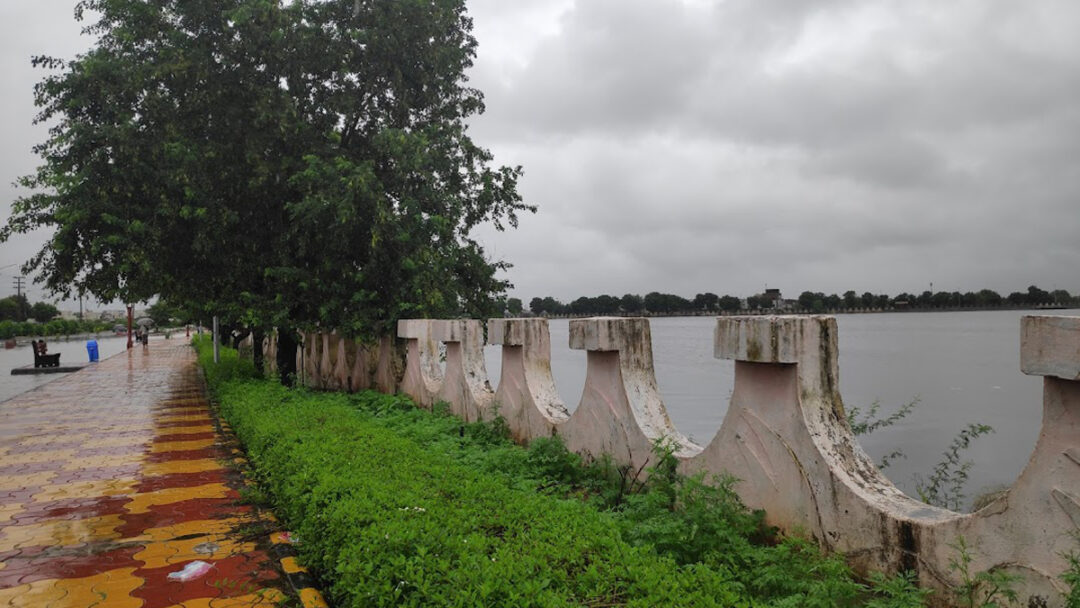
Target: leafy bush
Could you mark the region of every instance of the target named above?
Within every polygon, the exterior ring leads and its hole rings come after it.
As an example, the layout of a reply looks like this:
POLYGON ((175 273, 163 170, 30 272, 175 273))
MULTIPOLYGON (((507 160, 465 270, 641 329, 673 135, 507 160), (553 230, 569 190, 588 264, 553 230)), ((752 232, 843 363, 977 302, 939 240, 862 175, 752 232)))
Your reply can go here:
POLYGON ((874 591, 856 581, 840 557, 823 557, 811 541, 779 537, 763 524, 763 514, 747 511, 732 489, 733 478, 686 478, 676 473, 674 455, 661 442, 647 482, 607 458, 586 464, 555 438, 535 440, 527 449, 514 445, 501 423, 464 423, 438 407, 432 412, 416 408, 407 398, 368 392, 351 395, 286 388, 266 380, 252 380, 253 369, 228 349, 221 349, 221 363, 213 365, 209 340, 199 341, 200 357, 223 414, 245 446, 256 478, 280 518, 296 533, 301 560, 323 581, 336 606, 568 606, 854 606, 870 600, 877 607, 920 605, 921 593, 897 580, 883 578, 874 591))

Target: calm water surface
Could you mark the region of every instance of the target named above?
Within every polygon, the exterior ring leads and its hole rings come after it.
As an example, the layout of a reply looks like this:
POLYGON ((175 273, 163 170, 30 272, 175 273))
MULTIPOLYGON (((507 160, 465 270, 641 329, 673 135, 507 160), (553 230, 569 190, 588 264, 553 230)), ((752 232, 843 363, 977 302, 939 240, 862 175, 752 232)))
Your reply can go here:
MULTIPOLYGON (((13 349, 4 349, 0 346, 0 402, 59 378, 63 377, 67 374, 40 374, 11 376, 11 369, 34 364, 32 346, 28 342, 13 349)), ((85 338, 73 339, 66 341, 62 338, 46 338, 48 353, 60 353, 61 364, 81 364, 89 362, 85 338)), ((126 335, 117 337, 107 335, 97 338, 100 360, 126 350, 126 335)))
MULTIPOLYGON (((884 472, 909 495, 915 495, 915 475, 928 475, 956 434, 972 421, 992 425, 997 432, 977 440, 966 454, 974 462, 967 493, 970 498, 986 488, 1011 484, 1023 469, 1035 444, 1041 424, 1041 378, 1025 376, 1019 370, 1020 317, 1033 311, 965 312, 837 315, 841 392, 846 406, 865 409, 877 400, 884 416, 913 399, 920 400, 914 412, 896 425, 860 438, 862 445, 875 460, 899 448, 906 454, 884 472)), ((679 430, 703 446, 712 440, 722 423, 732 393, 734 362, 713 359, 713 317, 655 318, 651 322, 656 379, 672 420, 679 430)), ((550 324, 552 347, 552 369, 560 394, 570 410, 576 408, 585 382, 586 352, 568 350, 568 321, 554 319, 550 324)), ((499 347, 486 348, 487 367, 494 386, 499 381, 499 347)), ((1079 315, 1080 310, 1038 312, 1053 315, 1079 315)))

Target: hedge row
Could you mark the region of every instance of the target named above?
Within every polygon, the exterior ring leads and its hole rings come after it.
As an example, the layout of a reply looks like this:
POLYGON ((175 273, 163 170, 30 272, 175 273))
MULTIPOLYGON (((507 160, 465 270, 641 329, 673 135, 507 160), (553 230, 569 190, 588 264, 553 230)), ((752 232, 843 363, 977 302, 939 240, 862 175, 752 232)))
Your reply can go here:
POLYGON ((875 595, 855 581, 839 559, 821 557, 810 544, 796 539, 766 539, 759 517, 746 511, 723 483, 716 487, 662 473, 645 489, 610 465, 587 467, 555 442, 537 442, 528 450, 511 445, 493 425, 466 425, 451 417, 417 409, 404 398, 367 393, 349 395, 284 388, 272 382, 240 378, 251 372, 228 350, 217 367, 202 358, 222 413, 245 446, 255 474, 278 515, 297 536, 301 560, 321 578, 335 606, 831 606, 835 605, 916 606, 921 597, 902 577, 886 582, 875 595))

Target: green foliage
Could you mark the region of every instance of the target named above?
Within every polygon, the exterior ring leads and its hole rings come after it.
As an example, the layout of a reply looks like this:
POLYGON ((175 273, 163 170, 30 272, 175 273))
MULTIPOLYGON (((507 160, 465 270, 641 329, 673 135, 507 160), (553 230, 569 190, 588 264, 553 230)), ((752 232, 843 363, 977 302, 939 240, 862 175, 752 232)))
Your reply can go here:
POLYGON ((779 537, 737 499, 732 478, 710 480, 679 475, 669 445, 659 443, 648 477, 603 458, 587 463, 567 449, 557 437, 538 439, 525 449, 510 442, 504 421, 467 423, 447 414, 445 406, 422 411, 404 397, 365 392, 352 395, 287 389, 270 382, 247 380, 250 370, 230 349, 221 349, 222 364, 212 365, 209 339, 199 342, 201 360, 223 413, 244 444, 264 496, 298 537, 302 561, 321 577, 337 606, 415 605, 854 606, 867 597, 881 598, 877 606, 913 606, 922 595, 884 578, 897 592, 871 591, 854 579, 840 557, 824 557, 809 540, 779 537))
POLYGON ((875 400, 864 415, 858 406, 851 407, 846 414, 852 431, 856 435, 864 435, 895 424, 910 414, 920 402, 920 398, 917 397, 911 401, 903 405, 894 412, 883 418, 877 417, 880 409, 880 402, 875 400))
MULTIPOLYGON (((973 462, 962 458, 962 453, 970 447, 971 441, 986 433, 993 432, 993 428, 988 425, 971 423, 956 436, 928 478, 924 480, 920 475, 915 476, 916 490, 921 500, 929 504, 954 510, 962 510, 965 497, 964 491, 973 462)), ((847 421, 854 435, 865 435, 895 424, 910 414, 921 400, 917 397, 884 418, 879 417, 880 403, 876 400, 864 414, 857 405, 847 410, 847 421)), ((897 458, 907 458, 902 450, 894 450, 882 458, 878 468, 885 469, 897 458)))
POLYGON ((487 316, 509 284, 495 276, 507 264, 489 260, 471 232, 485 222, 500 230, 517 225, 517 213, 534 210, 516 193, 520 168, 495 166, 490 152, 476 145, 467 134, 467 119, 483 111, 482 94, 465 83, 477 48, 463 0, 359 2, 236 0, 163 0, 159 2, 84 0, 77 4, 76 17, 92 19, 84 31, 94 37, 92 49, 71 60, 37 56, 32 62, 49 72, 34 90, 39 122, 51 124, 48 139, 35 148, 44 164, 19 182, 27 194, 15 201, 0 240, 41 228, 50 228, 50 241, 24 266, 56 294, 91 293, 101 300, 146 301, 156 294, 198 315, 218 314, 224 324, 264 327, 330 326, 352 334, 374 335, 403 316, 487 316))
POLYGON ((43 302, 37 302, 31 307, 30 316, 39 323, 46 323, 59 316, 60 312, 54 305, 43 302))
POLYGON ((223 348, 219 349, 219 362, 215 364, 213 360, 213 343, 211 335, 193 336, 192 342, 199 354, 199 362, 204 372, 206 380, 210 386, 220 386, 229 381, 256 378, 257 374, 253 364, 250 360, 240 358, 236 350, 223 348))
MULTIPOLYGON (((872 433, 882 428, 892 426, 910 414, 921 400, 917 397, 911 401, 903 405, 893 413, 883 418, 878 417, 880 402, 875 400, 864 415, 857 405, 847 410, 847 420, 854 435, 858 436, 872 433)), ((878 464, 880 469, 886 469, 896 458, 907 458, 902 450, 897 449, 884 456, 878 464)))
POLYGON ((923 502, 937 506, 954 510, 962 509, 965 496, 963 491, 968 479, 968 473, 973 464, 972 460, 964 460, 961 455, 970 445, 971 441, 985 434, 993 432, 993 428, 988 425, 971 423, 957 435, 944 453, 942 461, 937 464, 930 476, 926 480, 916 475, 916 491, 923 502))
POLYGON ((67 336, 84 333, 94 333, 107 330, 110 325, 106 323, 91 321, 82 321, 59 319, 55 319, 46 323, 17 322, 8 320, 0 321, 0 339, 10 339, 18 336, 33 337, 44 337, 67 336))
MULTIPOLYGON (((1066 596, 1065 608, 1080 608, 1080 553, 1074 550, 1063 554, 1068 564, 1067 568, 1060 576, 1061 580, 1068 585, 1069 590, 1066 596)), ((1080 536, 1074 535, 1075 539, 1080 540, 1080 536)))
POLYGON ((151 318, 157 328, 171 327, 175 324, 182 324, 191 319, 191 316, 179 306, 172 305, 162 300, 160 300, 146 308, 146 315, 151 318))
POLYGON ((1017 593, 1013 586, 1022 579, 1019 575, 1010 574, 1002 570, 983 571, 972 575, 971 566, 974 558, 964 536, 958 536, 949 546, 955 551, 949 562, 950 571, 956 572, 961 578, 961 584, 957 592, 957 600, 959 604, 968 608, 1000 608, 1000 601, 1017 602, 1017 593))
POLYGON ((9 320, 7 321, 23 322, 27 320, 31 315, 32 308, 27 298, 24 296, 10 296, 0 300, 0 321, 9 320))
POLYGON ((865 604, 866 608, 921 608, 932 592, 926 589, 920 589, 917 585, 917 578, 915 573, 908 571, 891 578, 877 572, 871 573, 869 579, 874 588, 874 597, 865 604))

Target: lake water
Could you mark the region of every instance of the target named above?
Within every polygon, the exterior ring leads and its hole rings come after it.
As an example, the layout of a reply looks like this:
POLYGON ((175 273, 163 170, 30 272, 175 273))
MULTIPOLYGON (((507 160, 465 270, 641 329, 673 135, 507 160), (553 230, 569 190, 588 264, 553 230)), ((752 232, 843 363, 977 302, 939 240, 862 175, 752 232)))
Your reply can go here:
MULTIPOLYGON (((1019 368, 1020 317, 1033 311, 989 311, 981 312, 894 313, 837 316, 841 392, 846 406, 865 408, 878 400, 882 417, 914 399, 920 400, 914 412, 893 426, 859 438, 861 443, 875 461, 899 448, 907 455, 884 471, 907 494, 915 496, 914 475, 928 476, 956 434, 972 422, 990 424, 996 432, 976 440, 965 454, 974 462, 966 495, 971 498, 984 489, 1011 484, 1025 466, 1039 434, 1042 412, 1042 378, 1023 375, 1019 368)), ((734 362, 713 359, 714 317, 652 318, 651 325, 657 382, 672 421, 680 431, 705 446, 718 431, 727 409, 733 386, 734 362)), ((577 406, 585 381, 586 353, 568 349, 568 320, 551 320, 552 370, 560 395, 571 411, 577 406)), ((485 348, 487 369, 493 385, 499 381, 500 347, 485 348)), ((1055 310, 1037 314, 1080 315, 1080 310, 1065 311, 1055 310)))
MULTIPOLYGON (((903 490, 914 496, 914 475, 927 476, 955 435, 971 422, 990 424, 997 432, 976 440, 966 455, 975 462, 970 474, 969 498, 985 488, 1011 484, 1025 467, 1041 427, 1041 378, 1025 376, 1019 370, 1019 318, 1030 311, 967 312, 837 315, 841 391, 846 405, 864 408, 879 400, 883 416, 915 398, 921 399, 914 412, 895 425, 859 439, 874 460, 899 448, 907 454, 884 472, 903 490)), ((713 359, 713 317, 652 318, 653 351, 658 385, 672 420, 679 430, 704 446, 711 440, 722 423, 732 393, 734 362, 713 359)), ((586 353, 568 349, 568 320, 551 320, 552 369, 560 395, 571 411, 578 405, 586 374, 586 353)), ((59 378, 61 374, 10 376, 10 368, 32 364, 33 356, 29 344, 0 352, 0 401, 59 378)), ((65 341, 57 339, 49 342, 49 352, 60 352, 62 363, 87 362, 85 339, 65 341)), ((125 351, 126 336, 98 338, 101 359, 125 351)), ((498 383, 500 348, 486 347, 487 369, 493 385, 498 383)), ((1080 310, 1044 311, 1038 314, 1080 315, 1080 310)))
MULTIPOLYGON (((33 348, 28 342, 13 349, 0 349, 0 402, 59 378, 63 377, 67 374, 11 375, 11 369, 33 364, 33 348)), ((66 340, 62 338, 46 338, 48 353, 60 353, 61 364, 81 364, 89 362, 86 346, 86 338, 66 340)), ((98 341, 99 359, 103 359, 126 350, 127 335, 121 336, 103 335, 94 339, 98 341)))

